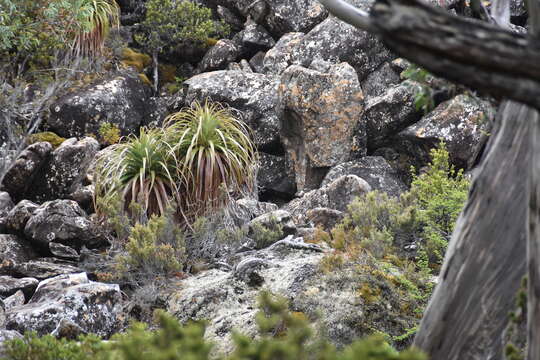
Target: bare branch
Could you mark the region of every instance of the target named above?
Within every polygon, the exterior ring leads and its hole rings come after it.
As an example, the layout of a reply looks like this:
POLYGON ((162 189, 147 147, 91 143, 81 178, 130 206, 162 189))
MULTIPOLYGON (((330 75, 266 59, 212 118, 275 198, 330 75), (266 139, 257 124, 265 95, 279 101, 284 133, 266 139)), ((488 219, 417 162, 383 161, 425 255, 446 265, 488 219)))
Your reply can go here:
POLYGON ((371 20, 370 22, 369 14, 362 10, 357 8, 346 2, 342 0, 319 0, 331 14, 344 21, 362 30, 371 32, 375 32, 376 30, 372 25, 371 20))

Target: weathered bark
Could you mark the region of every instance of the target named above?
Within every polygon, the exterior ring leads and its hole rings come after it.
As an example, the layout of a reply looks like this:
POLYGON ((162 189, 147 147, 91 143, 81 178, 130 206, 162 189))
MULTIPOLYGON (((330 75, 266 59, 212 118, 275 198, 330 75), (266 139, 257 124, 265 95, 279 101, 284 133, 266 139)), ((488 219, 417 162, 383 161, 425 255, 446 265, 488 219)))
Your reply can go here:
POLYGON ((529 208, 529 228, 527 253, 528 267, 528 301, 527 306, 528 310, 527 329, 527 359, 532 360, 540 359, 540 121, 538 115, 531 131, 532 153, 530 197, 529 208))

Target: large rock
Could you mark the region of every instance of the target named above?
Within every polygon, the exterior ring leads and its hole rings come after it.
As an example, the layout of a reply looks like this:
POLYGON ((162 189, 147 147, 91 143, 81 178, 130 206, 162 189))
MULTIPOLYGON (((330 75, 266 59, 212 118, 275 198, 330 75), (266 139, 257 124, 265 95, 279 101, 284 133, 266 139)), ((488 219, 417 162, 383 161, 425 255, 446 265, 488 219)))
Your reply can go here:
POLYGON ((47 162, 49 157, 52 152, 53 148, 51 144, 47 142, 38 142, 29 146, 20 154, 7 172, 3 179, 1 186, 1 189, 8 192, 16 203, 23 199, 28 190, 34 185, 34 179, 41 169, 47 162))
POLYGON ((22 278, 14 278, 10 276, 0 276, 0 297, 4 298, 10 296, 14 294, 18 291, 22 291, 25 295, 28 300, 31 297, 37 287, 39 282, 37 279, 28 277, 22 278))
POLYGON ((34 212, 34 211, 40 206, 29 200, 22 200, 14 207, 9 211, 5 218, 5 223, 6 229, 10 232, 17 233, 21 233, 23 232, 27 222, 34 212))
POLYGON ((51 114, 46 123, 47 128, 65 138, 81 137, 91 134, 98 135, 101 124, 110 123, 118 126, 122 135, 138 133, 139 127, 150 120, 150 115, 153 111, 151 96, 151 89, 143 83, 137 74, 126 72, 104 79, 63 96, 51 106, 51 114))
POLYGON ((279 75, 288 68, 291 62, 293 51, 294 49, 306 34, 298 32, 292 32, 284 35, 280 38, 273 48, 266 53, 263 62, 263 67, 262 72, 269 75, 279 75))
POLYGON ((218 71, 196 75, 183 83, 187 87, 185 100, 188 104, 194 101, 203 102, 207 99, 228 105, 237 110, 241 113, 241 118, 255 131, 255 140, 259 150, 274 153, 280 151, 279 130, 279 121, 277 113, 278 98, 277 94, 278 78, 248 72, 236 71, 218 71))
POLYGON ((267 31, 261 26, 252 21, 248 21, 243 30, 236 34, 233 39, 239 46, 241 50, 241 54, 242 58, 247 59, 251 58, 260 51, 267 51, 275 45, 275 41, 267 31))
MULTIPOLYGON (((362 121, 367 128, 368 149, 375 149, 385 144, 389 137, 396 134, 421 118, 422 113, 417 110, 415 106, 415 95, 418 90, 420 85, 414 82, 408 80, 400 84, 389 89, 383 95, 371 98, 366 101, 364 117, 362 121)), ((362 130, 360 128, 357 132, 362 130)))
POLYGON ((20 332, 35 331, 40 335, 51 333, 63 319, 68 320, 81 328, 84 332, 93 333, 106 337, 111 335, 118 330, 120 323, 121 305, 122 297, 118 284, 107 284, 89 281, 85 272, 80 274, 63 275, 42 281, 34 294, 27 304, 13 308, 6 314, 7 318, 6 328, 20 332))
POLYGON ((83 246, 90 248, 98 246, 103 244, 105 240, 99 230, 88 218, 86 214, 75 201, 69 200, 56 200, 45 203, 37 209, 35 211, 26 224, 24 232, 28 239, 37 246, 42 249, 49 249, 49 242, 55 242, 79 249, 83 246))
POLYGON ((468 95, 463 94, 441 104, 418 122, 401 132, 398 136, 418 145, 418 153, 422 149, 434 147, 442 139, 445 143, 452 163, 461 168, 470 169, 487 137, 487 133, 496 110, 490 103, 468 95))
POLYGON ((257 176, 257 185, 259 189, 259 194, 261 198, 277 198, 290 199, 296 192, 296 186, 294 169, 293 165, 287 156, 277 156, 264 153, 259 153, 260 157, 260 164, 257 176))
POLYGON ((277 38, 288 32, 306 32, 326 18, 327 12, 325 8, 316 0, 263 0, 259 1, 245 0, 221 0, 227 7, 234 8, 247 18, 248 16, 267 29, 277 38))
POLYGON ((400 76, 399 72, 395 71, 392 66, 389 62, 385 62, 377 69, 368 75, 362 83, 362 88, 366 99, 373 97, 383 95, 391 87, 400 83, 400 76))
POLYGON ((0 191, 0 217, 4 217, 14 206, 14 204, 9 194, 10 193, 8 193, 4 191, 0 191))
MULTIPOLYGON (((367 32, 358 29, 344 22, 333 17, 329 17, 304 36, 292 50, 291 63, 300 65, 309 68, 313 60, 318 57, 335 63, 346 62, 353 66, 357 73, 359 80, 363 80, 384 62, 392 59, 393 57, 380 40, 375 36, 367 32)), ((359 5, 365 10, 369 10, 369 5, 367 1, 361 1, 359 5)))
POLYGON ((239 45, 233 41, 228 39, 222 39, 217 42, 205 55, 199 64, 198 69, 200 73, 206 72, 225 69, 229 63, 236 61, 241 54, 239 45))
POLYGON ((14 235, 0 234, 0 263, 8 262, 13 263, 23 263, 33 259, 37 256, 35 252, 27 241, 18 237, 19 236, 14 235))
POLYGON ((278 206, 274 204, 266 202, 261 202, 254 199, 243 198, 235 201, 234 205, 233 216, 235 217, 235 221, 238 226, 241 226, 253 219, 261 215, 278 209, 278 206))
POLYGON ((282 75, 279 89, 280 101, 280 108, 283 113, 282 120, 281 138, 287 152, 294 165, 296 176, 296 184, 299 191, 318 187, 322 179, 321 174, 327 168, 349 160, 353 143, 353 132, 359 119, 363 113, 363 94, 355 71, 350 65, 344 63, 332 66, 324 73, 299 66, 291 66, 282 75))
POLYGON ((51 261, 59 261, 56 259, 48 259, 46 258, 42 260, 33 260, 22 263, 17 263, 5 262, 0 265, 0 274, 6 274, 10 276, 35 278, 39 280, 42 280, 65 274, 71 274, 81 272, 81 269, 67 263, 55 263, 51 261))
POLYGON ((70 194, 81 188, 89 167, 99 149, 99 143, 94 139, 90 137, 79 140, 72 138, 65 141, 53 152, 47 165, 43 168, 26 197, 39 203, 50 200, 60 199, 64 199, 70 196, 70 194))
POLYGON ((407 189, 406 185, 401 180, 398 172, 390 166, 386 160, 380 156, 367 156, 357 160, 344 163, 332 168, 325 177, 321 186, 325 186, 342 176, 347 175, 355 175, 366 181, 370 186, 372 190, 377 190, 386 193, 391 196, 398 196, 407 189))
POLYGON ((318 189, 306 193, 300 198, 294 199, 283 208, 291 213, 297 224, 303 224, 306 220, 306 215, 308 210, 316 208, 327 208, 341 211, 345 211, 350 203, 357 197, 371 191, 371 188, 366 181, 354 175, 347 175, 341 177, 325 186, 318 189))

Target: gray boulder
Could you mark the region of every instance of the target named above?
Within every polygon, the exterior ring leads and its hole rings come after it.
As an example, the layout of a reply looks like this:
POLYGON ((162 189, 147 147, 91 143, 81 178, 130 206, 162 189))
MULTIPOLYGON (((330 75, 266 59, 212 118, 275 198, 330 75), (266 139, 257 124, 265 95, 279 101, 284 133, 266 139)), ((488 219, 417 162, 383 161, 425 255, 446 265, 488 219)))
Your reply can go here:
POLYGON ((22 278, 14 278, 10 276, 0 276, 0 297, 4 298, 12 295, 19 291, 23 292, 27 299, 31 297, 37 287, 39 282, 37 279, 28 277, 22 278))
POLYGON ((51 200, 68 198, 72 192, 73 193, 82 187, 83 181, 87 175, 88 169, 95 156, 99 150, 99 143, 94 139, 90 137, 86 137, 81 140, 73 138, 64 141, 57 149, 53 151, 47 164, 42 169, 34 184, 25 197, 39 203, 51 200))
POLYGON ((56 242, 79 249, 83 246, 89 248, 96 247, 104 244, 105 240, 99 230, 88 218, 86 214, 75 201, 69 200, 56 200, 47 202, 34 211, 26 225, 24 231, 27 238, 34 244, 42 249, 49 249, 49 242, 56 242))
POLYGON ((319 227, 324 230, 329 231, 333 229, 344 217, 345 213, 338 210, 321 207, 318 207, 313 209, 308 210, 306 214, 306 220, 315 227, 319 227))
POLYGON ((233 41, 228 39, 222 39, 217 42, 205 55, 199 64, 198 69, 200 73, 207 72, 217 70, 222 70, 226 68, 229 63, 236 61, 241 54, 239 45, 233 41))
POLYGON ((373 97, 383 95, 391 87, 400 83, 400 73, 394 70, 393 66, 388 62, 384 62, 379 68, 369 74, 366 78, 362 83, 362 88, 366 99, 373 97))
POLYGON ((6 307, 3 301, 3 300, 0 299, 0 329, 3 329, 5 325, 6 320, 6 316, 5 311, 6 313, 6 307))
MULTIPOLYGON (((299 66, 290 66, 282 75, 279 90, 282 123, 281 136, 285 148, 294 165, 296 176, 296 184, 298 191, 317 188, 322 180, 321 173, 327 168, 349 160, 353 143, 353 132, 356 127, 358 132, 357 122, 363 113, 363 94, 354 69, 348 64, 342 63, 335 65, 330 64, 328 71, 324 73, 299 66)), ((363 143, 361 147, 366 148, 363 143)))
POLYGON ((463 94, 441 104, 418 122, 403 131, 397 136, 416 144, 419 153, 422 149, 434 147, 442 139, 445 143, 452 163, 461 168, 470 169, 487 138, 487 134, 496 111, 490 103, 468 95, 463 94))
POLYGON ((7 318, 6 327, 11 330, 16 330, 20 332, 35 331, 40 335, 48 334, 54 331, 60 322, 65 319, 77 325, 85 332, 90 332, 102 336, 108 337, 119 329, 122 297, 118 284, 107 284, 89 281, 86 273, 77 273, 79 274, 63 275, 40 282, 36 291, 27 304, 13 308, 6 314, 7 318))
POLYGON ((248 228, 249 230, 248 235, 252 235, 254 231, 254 227, 258 225, 262 226, 268 229, 272 229, 277 226, 283 229, 283 235, 291 235, 296 233, 296 226, 292 220, 292 216, 288 211, 279 209, 261 215, 255 218, 248 223, 248 228))
POLYGON ((268 50, 274 46, 275 42, 271 35, 267 32, 265 28, 257 24, 253 21, 248 21, 245 25, 244 29, 234 36, 233 41, 236 42, 241 50, 241 58, 248 59, 252 57, 260 51, 264 51, 268 50))
POLYGON ((260 196, 264 198, 271 198, 280 197, 285 199, 290 198, 296 193, 296 188, 294 168, 292 163, 287 156, 279 156, 263 153, 259 153, 260 158, 259 159, 260 163, 257 175, 257 183, 260 196))
POLYGON ((279 121, 277 113, 278 100, 277 95, 278 79, 261 74, 238 71, 216 71, 197 75, 183 83, 187 87, 185 101, 188 104, 196 101, 203 102, 207 99, 227 105, 239 111, 241 118, 255 131, 255 141, 259 150, 272 153, 278 151, 280 147, 279 134, 279 121))
POLYGON ((9 211, 5 218, 5 223, 6 229, 10 232, 19 233, 23 232, 27 222, 34 212, 34 211, 40 206, 29 200, 22 200, 14 207, 9 211))
POLYGON ((293 51, 306 34, 298 32, 292 32, 284 35, 280 38, 273 48, 266 52, 263 62, 263 66, 262 73, 269 75, 281 75, 289 66, 291 62, 293 51))
POLYGON ((22 263, 30 260, 36 258, 36 253, 27 241, 18 237, 19 236, 14 235, 0 234, 0 263, 8 262, 11 263, 22 263))
POLYGON ((399 173, 389 165, 387 161, 382 156, 367 156, 360 159, 344 163, 336 166, 331 169, 325 177, 321 186, 325 186, 342 176, 347 175, 355 175, 366 181, 370 186, 372 190, 376 190, 384 192, 391 196, 398 196, 403 192, 407 190, 407 187, 400 178, 399 173))
POLYGON ((416 110, 414 102, 416 92, 420 85, 414 82, 407 80, 400 84, 389 89, 383 95, 367 99, 365 109, 363 120, 367 129, 368 149, 375 149, 382 146, 391 136, 395 134, 421 119, 422 113, 416 110))
POLYGON ((4 191, 0 191, 0 217, 4 217, 14 206, 14 204, 9 194, 10 193, 8 193, 4 191))
POLYGON ((297 224, 302 224, 307 221, 306 216, 308 210, 316 208, 327 208, 341 211, 345 211, 350 203, 357 197, 371 191, 371 188, 366 181, 354 175, 347 175, 341 177, 325 186, 319 189, 310 191, 306 193, 301 197, 293 200, 282 208, 291 213, 294 219, 297 224))
POLYGON ((261 215, 278 209, 277 205, 270 203, 266 202, 262 202, 252 199, 243 198, 235 201, 234 205, 233 216, 235 217, 235 221, 238 226, 242 226, 253 219, 261 215))
POLYGON ((18 277, 26 277, 35 278, 39 280, 42 280, 65 274, 71 274, 81 272, 81 269, 68 263, 62 263, 55 259, 50 259, 44 258, 40 260, 32 260, 22 263, 5 263, 0 265, 0 274, 6 274, 18 277), (58 261, 56 263, 51 261, 58 261))
MULTIPOLYGON (((24 304, 25 302, 25 296, 23 292, 24 291, 18 290, 12 295, 4 299, 3 301, 5 305, 7 311, 16 306, 20 306, 24 304)), ((36 285, 37 287, 37 282, 36 285)))
POLYGON ((51 144, 47 142, 39 142, 31 145, 21 152, 4 177, 1 185, 1 189, 9 193, 14 201, 18 202, 23 199, 28 190, 31 189, 34 184, 34 180, 42 167, 46 164, 53 149, 51 144))
POLYGON ((63 96, 51 106, 51 115, 47 120, 46 125, 50 130, 65 138, 82 137, 91 134, 98 135, 101 124, 110 123, 118 126, 122 135, 134 134, 138 133, 139 127, 150 120, 150 115, 154 110, 151 99, 151 88, 144 84, 137 74, 130 72, 115 74, 104 79, 63 96))

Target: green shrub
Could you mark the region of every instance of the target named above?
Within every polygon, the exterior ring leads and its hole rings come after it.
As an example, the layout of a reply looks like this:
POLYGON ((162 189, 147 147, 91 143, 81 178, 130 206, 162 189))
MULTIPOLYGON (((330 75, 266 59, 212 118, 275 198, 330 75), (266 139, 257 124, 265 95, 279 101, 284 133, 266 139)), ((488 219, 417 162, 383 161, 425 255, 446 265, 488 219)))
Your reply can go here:
POLYGON ((255 242, 256 249, 261 249, 265 248, 282 239, 284 235, 283 227, 278 221, 275 217, 271 217, 267 223, 263 225, 263 224, 257 222, 251 225, 249 235, 255 242))
POLYGON ((117 266, 118 274, 124 277, 128 274, 132 274, 136 277, 155 277, 161 275, 168 275, 182 270, 183 263, 185 256, 185 247, 184 234, 171 218, 167 214, 159 217, 155 216, 151 217, 146 225, 137 224, 132 228, 125 247, 126 254, 119 256, 117 266))
POLYGON ((107 145, 117 144, 120 140, 121 134, 120 130, 117 125, 111 123, 105 122, 100 125, 99 132, 99 137, 102 144, 107 145))
POLYGON ((50 143, 53 147, 55 149, 61 145, 66 139, 60 136, 53 132, 39 132, 41 133, 36 133, 29 136, 28 139, 28 144, 33 144, 33 143, 45 141, 50 143))

